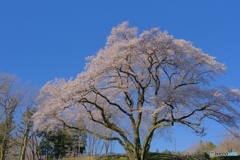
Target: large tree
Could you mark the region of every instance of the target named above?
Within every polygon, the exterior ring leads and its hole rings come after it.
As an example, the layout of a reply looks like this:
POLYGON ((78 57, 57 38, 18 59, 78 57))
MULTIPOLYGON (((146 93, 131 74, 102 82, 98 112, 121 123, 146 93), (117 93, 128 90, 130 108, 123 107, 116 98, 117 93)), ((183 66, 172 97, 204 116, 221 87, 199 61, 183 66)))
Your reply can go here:
POLYGON ((107 40, 106 46, 98 52, 96 56, 88 57, 88 62, 85 71, 81 73, 74 79, 67 81, 63 79, 56 79, 46 84, 41 90, 38 100, 38 110, 35 116, 35 126, 39 129, 46 129, 53 130, 60 125, 85 131, 106 140, 115 140, 123 147, 131 160, 143 160, 147 158, 151 142, 155 132, 159 129, 179 123, 192 129, 197 133, 204 133, 204 126, 200 125, 204 119, 208 118, 230 127, 237 126, 239 114, 237 107, 240 101, 240 91, 222 86, 211 85, 211 81, 225 72, 226 69, 224 65, 215 61, 215 58, 206 54, 200 49, 194 47, 191 43, 181 39, 175 39, 166 32, 162 32, 157 28, 153 28, 138 35, 137 28, 129 28, 126 21, 117 27, 112 29, 111 33, 107 40), (79 125, 80 119, 84 125, 79 125))

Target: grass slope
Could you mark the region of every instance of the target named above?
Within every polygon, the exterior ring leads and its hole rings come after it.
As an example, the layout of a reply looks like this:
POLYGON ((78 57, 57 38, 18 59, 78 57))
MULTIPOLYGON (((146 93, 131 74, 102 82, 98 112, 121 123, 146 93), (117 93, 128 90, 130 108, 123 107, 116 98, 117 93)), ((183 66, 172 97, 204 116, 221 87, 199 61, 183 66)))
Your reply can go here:
MULTIPOLYGON (((111 155, 107 156, 93 157, 74 158, 65 158, 61 160, 128 160, 128 158, 126 156, 122 155, 112 155, 110 156, 111 155)), ((179 156, 167 154, 159 153, 151 153, 147 159, 148 160, 185 160, 186 158, 179 156)))

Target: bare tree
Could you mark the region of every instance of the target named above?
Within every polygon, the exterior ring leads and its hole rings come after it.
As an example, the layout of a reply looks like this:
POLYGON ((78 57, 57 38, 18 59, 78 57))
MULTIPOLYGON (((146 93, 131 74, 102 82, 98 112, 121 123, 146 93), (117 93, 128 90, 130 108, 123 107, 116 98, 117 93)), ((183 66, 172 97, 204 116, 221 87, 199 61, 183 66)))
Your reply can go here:
POLYGON ((13 121, 14 113, 16 109, 20 104, 24 96, 24 93, 22 89, 18 86, 18 82, 16 77, 11 75, 5 74, 0 74, 0 106, 1 114, 0 120, 2 127, 1 134, 2 138, 0 144, 0 160, 4 160, 9 150, 10 138, 13 127, 14 122, 13 121))
POLYGON ((238 152, 239 154, 240 150, 240 139, 237 137, 233 135, 228 135, 220 144, 216 149, 217 152, 238 152))
POLYGON ((86 151, 87 155, 95 156, 96 155, 101 154, 102 150, 103 150, 102 139, 100 139, 100 138, 93 135, 89 134, 86 139, 87 141, 87 146, 86 151))
POLYGON ((177 123, 181 124, 190 128, 198 134, 203 134, 205 130, 201 124, 203 119, 208 118, 216 121, 226 126, 237 126, 239 122, 239 118, 240 114, 236 108, 240 101, 240 90, 228 88, 223 86, 212 86, 211 81, 215 78, 224 73, 226 69, 224 65, 215 61, 215 58, 206 54, 199 49, 194 47, 191 43, 181 39, 175 39, 166 32, 162 32, 156 28, 145 31, 139 35, 137 33, 137 28, 128 28, 128 23, 124 22, 117 27, 112 29, 111 35, 108 37, 106 46, 98 52, 96 56, 88 57, 88 62, 85 71, 81 73, 74 79, 67 81, 63 79, 57 79, 47 83, 41 90, 38 100, 38 111, 34 116, 35 124, 38 129, 46 129, 53 130, 60 125, 71 128, 84 131, 105 140, 116 141, 125 149, 126 153, 131 160, 143 160, 147 158, 153 136, 157 129, 173 125, 177 123), (81 127, 74 125, 79 118, 83 119, 85 124, 81 127), (104 134, 109 131, 113 132, 113 134, 104 134))
POLYGON ((35 100, 37 96, 38 90, 36 87, 32 86, 30 88, 29 86, 23 101, 23 105, 20 109, 19 111, 21 114, 20 122, 18 122, 18 127, 17 134, 19 138, 19 142, 20 150, 18 158, 20 160, 30 159, 32 160, 39 159, 39 157, 37 149, 38 143, 36 133, 33 129, 33 121, 32 117, 36 110, 35 106, 36 106, 35 100))
MULTIPOLYGON (((22 116, 21 127, 19 131, 20 131, 21 136, 21 140, 20 144, 21 148, 19 156, 19 160, 25 160, 27 148, 28 146, 29 141, 30 143, 30 138, 32 137, 34 133, 32 129, 33 129, 33 125, 32 116, 34 112, 34 108, 32 109, 29 107, 28 106, 25 112, 24 112, 22 116)), ((32 157, 34 157, 33 155, 32 157)))

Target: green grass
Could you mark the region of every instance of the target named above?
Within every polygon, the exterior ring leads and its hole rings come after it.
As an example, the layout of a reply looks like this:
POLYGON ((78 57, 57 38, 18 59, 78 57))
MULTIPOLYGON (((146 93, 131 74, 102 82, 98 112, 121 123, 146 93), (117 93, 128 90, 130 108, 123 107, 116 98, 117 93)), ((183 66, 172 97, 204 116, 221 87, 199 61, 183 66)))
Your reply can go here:
MULTIPOLYGON (((126 156, 122 155, 110 155, 112 156, 108 155, 110 156, 104 156, 94 157, 90 157, 74 158, 65 158, 61 160, 128 160, 128 158, 126 156)), ((149 160, 185 160, 185 158, 181 156, 173 155, 169 154, 157 153, 150 153, 148 158, 146 159, 149 160)))
MULTIPOLYGON (((110 155, 108 156, 102 156, 96 157, 90 156, 92 157, 73 158, 64 158, 61 160, 128 160, 128 158, 124 155, 110 155)), ((170 154, 158 153, 150 153, 148 158, 146 159, 149 160, 186 160, 187 158, 183 156, 174 155, 170 154)), ((219 157, 211 158, 211 160, 240 160, 239 156, 235 157, 219 157)), ((195 156, 189 156, 188 160, 195 160, 198 158, 195 156)))
POLYGON ((64 158, 61 160, 96 160, 95 157, 84 157, 82 158, 64 158))
POLYGON ((61 160, 128 160, 126 156, 100 156, 98 157, 89 157, 75 158, 64 158, 61 160))
POLYGON ((169 154, 159 153, 150 153, 148 160, 182 160, 186 159, 181 156, 169 154))

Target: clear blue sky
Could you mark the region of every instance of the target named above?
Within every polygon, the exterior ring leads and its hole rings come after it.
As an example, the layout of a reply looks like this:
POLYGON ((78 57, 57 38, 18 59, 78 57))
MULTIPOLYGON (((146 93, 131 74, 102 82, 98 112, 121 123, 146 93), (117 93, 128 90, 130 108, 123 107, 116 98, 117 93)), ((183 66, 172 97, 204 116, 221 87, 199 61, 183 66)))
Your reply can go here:
MULTIPOLYGON (((219 0, 206 0, 196 1, 186 0, 182 1, 176 0, 167 0, 163 1, 157 0, 140 0, 136 1, 122 0, 94 0, 90 1, 76 0, 67 1, 59 0, 20 0, 2 0, 0 3, 0 69, 4 72, 15 74, 22 79, 40 87, 50 80, 62 77, 67 78, 74 77, 83 70, 85 63, 85 57, 95 54, 100 48, 104 47, 106 41, 106 37, 110 34, 111 28, 116 26, 123 21, 129 21, 131 26, 136 26, 140 31, 149 29, 153 27, 159 27, 163 30, 167 30, 172 35, 176 38, 185 39, 192 42, 195 46, 201 48, 205 52, 216 57, 218 61, 226 64, 229 72, 217 82, 233 87, 240 88, 240 13, 240 0, 225 1, 219 0)), ((185 128, 177 128, 173 135, 176 139, 177 145, 177 149, 182 151, 201 139, 185 128)), ((212 124, 207 123, 208 129, 208 136, 203 137, 202 140, 209 140, 216 143, 220 140, 219 136, 224 130, 220 127, 216 127, 212 124)), ((174 142, 166 142, 161 139, 154 141, 152 150, 158 149, 162 150, 166 148, 170 150, 174 150, 174 142)), ((122 151, 118 147, 117 150, 122 151)))

